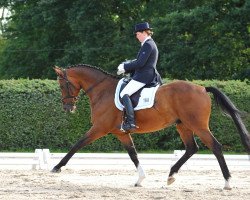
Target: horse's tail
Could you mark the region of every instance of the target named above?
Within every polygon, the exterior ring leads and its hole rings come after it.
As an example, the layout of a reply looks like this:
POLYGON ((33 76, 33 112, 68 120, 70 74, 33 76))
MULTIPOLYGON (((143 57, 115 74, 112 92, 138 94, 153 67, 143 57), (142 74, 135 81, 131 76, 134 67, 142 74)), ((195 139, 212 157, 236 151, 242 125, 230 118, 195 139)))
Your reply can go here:
POLYGON ((222 110, 226 115, 232 118, 238 130, 242 143, 246 149, 249 155, 250 153, 250 136, 241 118, 241 113, 227 96, 215 87, 205 87, 205 88, 207 92, 211 92, 214 96, 216 103, 222 110))

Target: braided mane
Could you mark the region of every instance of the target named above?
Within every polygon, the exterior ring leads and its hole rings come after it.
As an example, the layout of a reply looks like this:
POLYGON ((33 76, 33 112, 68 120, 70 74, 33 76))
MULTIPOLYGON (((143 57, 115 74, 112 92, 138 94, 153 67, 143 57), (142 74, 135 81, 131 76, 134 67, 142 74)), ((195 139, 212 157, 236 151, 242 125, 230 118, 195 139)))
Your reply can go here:
POLYGON ((104 73, 104 74, 116 79, 120 79, 121 78, 108 72, 98 67, 87 64, 78 64, 76 65, 72 65, 67 67, 66 69, 74 68, 76 67, 87 68, 85 67, 89 68, 99 71, 103 73, 104 73))

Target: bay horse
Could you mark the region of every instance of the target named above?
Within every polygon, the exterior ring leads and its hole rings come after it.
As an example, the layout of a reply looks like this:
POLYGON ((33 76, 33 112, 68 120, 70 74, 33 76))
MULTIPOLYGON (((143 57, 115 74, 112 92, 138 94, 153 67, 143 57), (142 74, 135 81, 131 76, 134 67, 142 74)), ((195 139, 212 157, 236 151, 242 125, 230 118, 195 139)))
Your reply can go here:
POLYGON ((241 119, 240 112, 226 95, 214 87, 204 87, 185 81, 175 81, 168 84, 164 84, 159 87, 156 93, 155 102, 153 107, 135 112, 136 125, 139 127, 135 132, 121 132, 120 127, 123 113, 115 107, 114 101, 115 91, 119 78, 102 70, 99 68, 84 64, 80 64, 63 69, 56 67, 54 69, 57 75, 61 90, 63 108, 65 111, 72 112, 76 109, 76 104, 79 93, 82 89, 89 98, 91 109, 91 118, 92 126, 52 170, 52 172, 60 172, 62 166, 65 166, 72 156, 81 148, 110 133, 114 134, 120 141, 127 151, 137 170, 139 177, 134 186, 140 186, 145 176, 144 171, 137 157, 137 152, 131 137, 131 133, 144 133, 153 132, 175 124, 186 150, 182 157, 171 167, 168 179, 168 184, 172 184, 175 180, 174 176, 185 162, 194 154, 198 151, 198 146, 194 138, 195 133, 201 140, 213 153, 217 159, 225 181, 224 189, 230 189, 229 180, 231 176, 222 152, 222 146, 213 135, 209 128, 209 121, 211 110, 211 97, 206 93, 211 92, 214 96, 217 103, 227 115, 231 116, 238 130, 242 142, 245 147, 247 152, 250 153, 250 137, 246 128, 241 119))

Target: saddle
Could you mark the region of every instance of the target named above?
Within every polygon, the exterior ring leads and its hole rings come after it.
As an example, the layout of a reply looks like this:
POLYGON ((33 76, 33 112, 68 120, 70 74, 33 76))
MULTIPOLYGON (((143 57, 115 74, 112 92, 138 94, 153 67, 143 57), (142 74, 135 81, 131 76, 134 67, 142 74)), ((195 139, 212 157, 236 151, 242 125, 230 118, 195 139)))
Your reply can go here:
MULTIPOLYGON (((159 83, 153 83, 149 85, 147 85, 145 86, 132 95, 130 97, 134 110, 138 110, 143 109, 150 108, 153 106, 154 102, 155 94, 157 90, 160 85, 159 83)), ((123 107, 121 99, 120 97, 120 93, 127 84, 129 83, 130 79, 122 78, 118 83, 116 88, 115 99, 114 99, 116 107, 120 110, 123 111, 124 105, 123 107)))

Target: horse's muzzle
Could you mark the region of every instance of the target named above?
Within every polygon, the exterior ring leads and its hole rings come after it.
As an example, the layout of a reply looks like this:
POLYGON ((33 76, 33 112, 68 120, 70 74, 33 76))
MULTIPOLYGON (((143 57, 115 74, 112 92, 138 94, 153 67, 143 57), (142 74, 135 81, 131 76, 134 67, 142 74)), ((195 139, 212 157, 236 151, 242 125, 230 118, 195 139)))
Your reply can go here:
POLYGON ((64 111, 72 113, 74 113, 76 109, 76 106, 71 104, 64 104, 63 107, 64 111))

